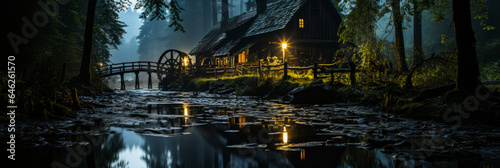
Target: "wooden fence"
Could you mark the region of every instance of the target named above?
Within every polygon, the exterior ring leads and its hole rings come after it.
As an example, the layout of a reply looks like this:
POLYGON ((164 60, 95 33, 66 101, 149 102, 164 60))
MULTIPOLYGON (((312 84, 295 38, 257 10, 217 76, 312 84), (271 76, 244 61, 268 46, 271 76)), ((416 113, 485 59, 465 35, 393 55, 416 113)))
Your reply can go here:
POLYGON ((214 77, 231 75, 232 76, 237 76, 249 74, 255 74, 261 77, 265 74, 279 74, 284 79, 288 78, 288 74, 290 70, 297 71, 304 71, 313 70, 313 79, 320 78, 326 78, 330 77, 333 81, 335 78, 335 73, 349 73, 349 77, 351 81, 351 84, 355 84, 355 72, 360 72, 353 68, 338 68, 332 64, 320 64, 314 63, 313 65, 301 67, 290 67, 286 62, 282 64, 272 65, 268 65, 257 62, 255 63, 236 64, 235 66, 219 66, 215 67, 199 66, 192 66, 184 67, 186 73, 191 74, 214 76, 214 77))

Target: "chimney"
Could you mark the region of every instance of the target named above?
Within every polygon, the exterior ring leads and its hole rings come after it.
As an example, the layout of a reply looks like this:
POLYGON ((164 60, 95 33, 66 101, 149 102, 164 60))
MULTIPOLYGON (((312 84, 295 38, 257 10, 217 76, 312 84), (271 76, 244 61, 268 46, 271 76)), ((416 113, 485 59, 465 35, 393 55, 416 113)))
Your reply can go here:
POLYGON ((267 0, 256 0, 257 10, 257 14, 260 14, 264 12, 265 10, 266 12, 267 6, 267 0))
POLYGON ((229 18, 228 4, 228 0, 222 0, 222 6, 221 21, 221 28, 227 25, 229 18))

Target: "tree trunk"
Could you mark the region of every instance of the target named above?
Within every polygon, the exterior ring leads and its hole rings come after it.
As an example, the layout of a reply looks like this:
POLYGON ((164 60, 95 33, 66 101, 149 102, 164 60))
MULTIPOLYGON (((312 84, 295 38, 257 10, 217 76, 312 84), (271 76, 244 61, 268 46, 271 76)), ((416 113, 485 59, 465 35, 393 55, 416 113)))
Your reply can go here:
POLYGON ((244 13, 244 1, 242 0, 240 0, 240 14, 244 13))
POLYGON ((212 9, 213 23, 212 21, 213 25, 217 24, 218 20, 217 18, 218 18, 217 6, 217 2, 216 0, 212 0, 212 9))
POLYGON ((229 18, 233 17, 234 15, 235 17, 234 10, 234 5, 233 0, 229 0, 229 18))
POLYGON ((83 50, 82 61, 80 69, 80 72, 77 78, 79 83, 86 84, 91 84, 91 69, 92 51, 93 33, 94 19, 97 1, 98 0, 89 0, 89 4, 88 5, 86 21, 84 37, 84 46, 83 50))
POLYGON ((221 27, 227 25, 227 24, 229 17, 228 2, 228 0, 222 0, 222 6, 221 10, 222 8, 221 15, 221 27))
POLYGON ((480 75, 477 58, 475 46, 476 39, 475 41, 474 33, 472 28, 471 19, 470 2, 462 0, 452 0, 453 21, 454 25, 456 46, 457 46, 457 76, 456 89, 458 90, 465 91, 470 93, 474 92, 476 87, 481 83, 479 76, 480 75))
POLYGON ((401 15, 400 8, 400 0, 391 0, 392 13, 393 17, 394 24, 395 30, 396 53, 396 58, 398 71, 401 72, 407 72, 408 70, 405 59, 405 52, 404 45, 403 32, 402 23, 403 19, 401 15))
POLYGON ((203 0, 203 17, 202 15, 203 21, 203 34, 206 34, 211 28, 213 24, 212 23, 211 25, 212 21, 210 17, 211 9, 211 0, 203 0))
POLYGON ((422 12, 419 8, 417 3, 414 3, 414 45, 413 43, 414 48, 413 61, 412 66, 416 65, 423 61, 422 44, 422 24, 421 26, 422 20, 421 21, 422 16, 422 12))

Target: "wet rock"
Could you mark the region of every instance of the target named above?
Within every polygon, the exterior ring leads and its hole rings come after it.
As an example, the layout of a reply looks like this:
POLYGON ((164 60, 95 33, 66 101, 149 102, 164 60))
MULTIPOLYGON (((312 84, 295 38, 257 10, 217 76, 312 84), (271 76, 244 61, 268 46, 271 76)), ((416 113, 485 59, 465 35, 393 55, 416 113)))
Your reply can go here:
POLYGON ((221 88, 223 89, 215 90, 214 93, 219 94, 229 94, 233 92, 234 92, 235 89, 233 88, 221 88))
POLYGON ((291 103, 296 104, 325 104, 330 103, 333 97, 333 95, 323 86, 311 86, 309 87, 301 87, 293 89, 287 96, 287 97, 282 100, 286 101, 291 98, 291 103))
POLYGON ((397 150, 403 148, 407 148, 411 147, 411 143, 410 143, 406 141, 402 141, 398 142, 394 144, 389 144, 383 147, 384 149, 389 150, 397 150))
POLYGON ((229 145, 225 147, 228 148, 241 148, 245 149, 254 148, 265 148, 268 146, 265 144, 249 143, 248 144, 236 145, 229 145))
POLYGON ((389 134, 393 134, 401 132, 398 130, 400 129, 394 128, 390 128, 386 129, 382 128, 380 128, 379 127, 378 132, 383 135, 389 134))
POLYGON ((164 134, 150 133, 146 133, 148 132, 144 133, 144 135, 152 136, 161 137, 174 137, 186 135, 190 135, 192 133, 188 132, 175 133, 171 134, 164 134))
POLYGON ((237 133, 240 131, 238 130, 226 130, 223 132, 230 133, 237 133))
POLYGON ((386 147, 386 146, 395 144, 400 142, 399 140, 395 139, 368 139, 366 142, 365 146, 367 146, 375 148, 381 148, 386 147))
POLYGON ((364 124, 369 122, 365 119, 363 118, 362 118, 358 119, 357 122, 359 124, 364 124))
POLYGON ((95 119, 94 122, 94 126, 99 127, 103 127, 104 125, 104 120, 101 118, 97 118, 99 119, 95 119))
POLYGON ((343 139, 343 137, 341 136, 334 136, 336 137, 331 137, 333 138, 326 141, 326 145, 329 146, 339 143, 341 143, 343 139))
POLYGON ((147 114, 137 113, 133 113, 129 115, 129 116, 133 117, 137 117, 146 118, 150 115, 147 114))
POLYGON ((301 87, 297 87, 291 90, 287 95, 282 98, 282 101, 292 101, 294 97, 295 94, 300 91, 304 90, 307 87, 303 86, 299 86, 301 87))

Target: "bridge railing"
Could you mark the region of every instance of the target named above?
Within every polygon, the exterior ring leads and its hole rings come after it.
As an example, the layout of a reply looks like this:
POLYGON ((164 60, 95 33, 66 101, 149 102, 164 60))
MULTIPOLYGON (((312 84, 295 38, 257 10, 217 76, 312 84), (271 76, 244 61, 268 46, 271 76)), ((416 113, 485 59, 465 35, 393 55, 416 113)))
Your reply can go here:
POLYGON ((102 67, 101 71, 106 75, 104 76, 109 76, 118 74, 122 73, 126 73, 142 71, 150 72, 159 73, 166 71, 164 64, 159 64, 156 62, 143 61, 140 61, 136 62, 128 62, 112 64, 107 66, 102 67))

